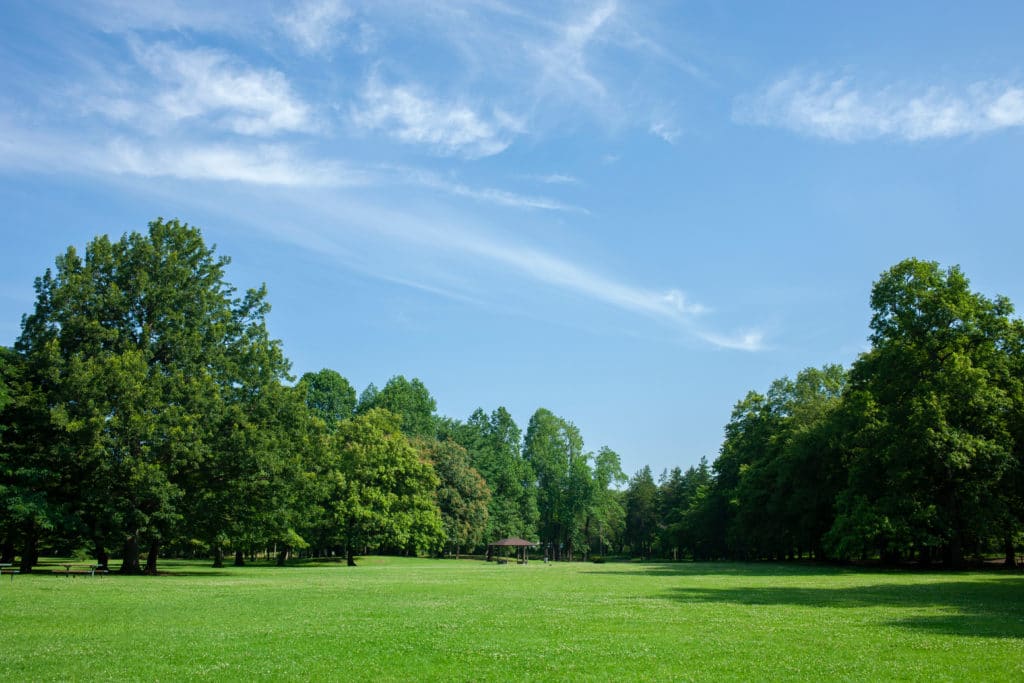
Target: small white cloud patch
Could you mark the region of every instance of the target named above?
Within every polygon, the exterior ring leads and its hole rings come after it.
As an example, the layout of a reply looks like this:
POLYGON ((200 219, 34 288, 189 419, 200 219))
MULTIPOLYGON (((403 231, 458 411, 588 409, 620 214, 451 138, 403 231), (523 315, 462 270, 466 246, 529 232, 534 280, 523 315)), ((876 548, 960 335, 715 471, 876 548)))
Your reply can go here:
POLYGON ((460 103, 445 103, 422 94, 412 87, 401 86, 387 87, 376 78, 371 78, 363 94, 362 105, 352 111, 352 120, 357 126, 370 130, 382 130, 392 137, 406 143, 426 146, 445 156, 457 155, 472 158, 491 156, 500 153, 509 146, 513 135, 523 131, 523 122, 503 111, 495 110, 489 118, 460 103))
POLYGON ((283 74, 274 70, 257 70, 238 64, 226 53, 213 49, 180 50, 164 43, 137 49, 137 59, 164 87, 155 97, 154 103, 160 112, 175 121, 211 117, 216 125, 244 135, 269 135, 286 131, 309 131, 313 129, 309 107, 293 93, 289 83, 283 74))
POLYGON ((306 53, 323 53, 332 48, 345 38, 340 25, 353 16, 353 11, 341 0, 311 0, 309 1, 296 3, 293 11, 281 18, 281 23, 287 35, 306 53))
POLYGON ((743 123, 782 127, 806 135, 847 142, 889 137, 911 141, 981 134, 1024 125, 1024 88, 1004 83, 978 82, 958 93, 943 87, 931 87, 915 91, 893 86, 871 89, 857 87, 850 78, 831 79, 824 76, 794 74, 775 82, 753 96, 738 100, 734 109, 734 120, 743 123))

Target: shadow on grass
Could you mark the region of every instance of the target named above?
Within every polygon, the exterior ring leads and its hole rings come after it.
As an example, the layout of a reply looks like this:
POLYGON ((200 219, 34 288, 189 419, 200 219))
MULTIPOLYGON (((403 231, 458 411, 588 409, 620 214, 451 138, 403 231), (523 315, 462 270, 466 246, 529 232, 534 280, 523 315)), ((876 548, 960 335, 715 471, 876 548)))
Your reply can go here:
POLYGON ((776 563, 768 562, 758 563, 722 562, 669 562, 630 562, 597 564, 587 572, 614 575, 663 576, 706 576, 769 577, 773 576, 834 575, 863 572, 861 568, 806 562, 776 563))
POLYGON ((999 581, 948 581, 913 584, 896 583, 836 588, 820 587, 748 587, 726 588, 682 587, 670 592, 667 597, 678 601, 744 605, 770 605, 830 608, 867 608, 878 607, 913 610, 929 608, 943 612, 935 615, 917 615, 889 620, 890 625, 948 635, 981 637, 1024 638, 1024 578, 1012 577, 999 581))

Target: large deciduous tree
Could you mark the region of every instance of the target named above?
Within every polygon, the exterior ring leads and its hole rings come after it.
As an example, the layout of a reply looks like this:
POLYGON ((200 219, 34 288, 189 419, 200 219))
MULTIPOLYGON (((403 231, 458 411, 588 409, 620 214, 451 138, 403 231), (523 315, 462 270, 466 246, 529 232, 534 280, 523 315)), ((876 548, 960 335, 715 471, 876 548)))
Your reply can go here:
POLYGON ((461 550, 478 546, 483 542, 488 520, 488 507, 491 497, 486 481, 471 465, 468 451, 451 439, 443 441, 422 439, 414 442, 424 457, 431 462, 438 477, 437 499, 443 522, 447 541, 457 559, 461 550))
POLYGON ((155 220, 145 234, 129 233, 116 242, 103 235, 88 244, 83 258, 73 247, 56 259, 56 267, 36 280, 36 309, 26 317, 15 349, 25 358, 30 379, 43 394, 54 435, 54 470, 75 483, 79 498, 68 502, 102 553, 111 542, 123 546, 123 572, 139 571, 139 546, 148 548, 147 570, 155 571, 160 543, 183 526, 183 483, 218 455, 218 433, 228 416, 226 406, 286 376, 287 363, 265 329, 265 289, 250 290, 240 298, 224 277, 228 260, 206 245, 198 230, 175 221, 155 220))
POLYGON ((991 299, 971 291, 966 276, 956 267, 943 270, 937 263, 907 259, 882 274, 872 291, 871 350, 860 357, 851 370, 851 397, 861 408, 854 440, 849 483, 839 498, 839 516, 829 538, 839 555, 875 549, 893 560, 915 552, 923 562, 939 554, 951 565, 961 565, 967 548, 977 547, 980 539, 998 535, 1005 524, 1004 480, 1015 470, 1013 430, 1016 384, 1013 354, 1018 352, 1015 336, 1019 325, 1011 319, 1012 305, 1004 296, 991 299))
POLYGON ((385 545, 419 551, 433 551, 442 545, 446 536, 436 497, 438 479, 430 463, 424 460, 402 432, 400 417, 378 407, 339 424, 334 435, 332 475, 336 483, 330 504, 336 520, 338 533, 346 551, 348 566, 355 566, 355 555, 365 548, 378 548, 385 545))

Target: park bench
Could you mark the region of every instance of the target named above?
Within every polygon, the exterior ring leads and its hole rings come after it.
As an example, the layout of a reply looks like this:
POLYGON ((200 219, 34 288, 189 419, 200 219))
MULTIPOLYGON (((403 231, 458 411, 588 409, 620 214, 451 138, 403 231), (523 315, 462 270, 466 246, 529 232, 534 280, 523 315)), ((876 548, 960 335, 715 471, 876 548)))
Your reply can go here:
POLYGON ((92 577, 97 575, 101 576, 107 574, 108 570, 105 566, 92 564, 87 565, 66 563, 62 565, 65 570, 53 569, 53 575, 58 576, 64 576, 69 578, 75 576, 88 576, 92 577))
POLYGON ((0 563, 0 575, 9 574, 13 583, 14 574, 19 574, 21 570, 14 569, 10 563, 0 563))

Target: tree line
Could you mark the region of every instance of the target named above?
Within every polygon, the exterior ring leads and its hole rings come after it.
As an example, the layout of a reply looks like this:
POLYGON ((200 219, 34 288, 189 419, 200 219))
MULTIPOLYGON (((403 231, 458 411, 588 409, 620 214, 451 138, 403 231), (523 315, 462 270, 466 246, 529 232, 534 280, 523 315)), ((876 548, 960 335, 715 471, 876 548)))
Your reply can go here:
POLYGON ((609 540, 621 524, 614 488, 624 480, 618 455, 606 448, 589 453, 575 424, 542 408, 533 414, 524 436, 506 409, 477 410, 465 422, 437 415, 435 401, 421 381, 396 375, 380 389, 371 384, 359 396, 344 377, 330 368, 304 375, 295 384, 280 345, 266 330, 268 305, 265 287, 240 293, 224 279, 229 260, 205 244, 199 230, 179 222, 156 220, 146 232, 92 239, 82 254, 70 247, 35 283, 36 302, 12 348, 0 348, 0 554, 6 563, 20 556, 22 570, 29 572, 43 551, 90 554, 101 564, 120 556, 124 573, 156 571, 160 553, 210 554, 219 566, 230 553, 240 565, 258 549, 274 547, 282 564, 293 553, 346 556, 348 564, 365 552, 427 553, 475 551, 502 537, 516 535, 540 542, 554 557, 572 559, 609 540))
POLYGON ((840 561, 872 559, 894 564, 911 561, 926 565, 938 560, 954 568, 996 553, 1012 567, 1024 533, 1024 327, 1006 297, 988 298, 972 291, 961 269, 909 258, 883 273, 871 291, 870 347, 848 369, 832 364, 773 381, 764 394, 753 390, 734 406, 719 455, 713 464, 664 473, 657 484, 647 468, 631 479, 626 492, 627 543, 641 554, 702 559, 781 559, 803 557, 840 561))
POLYGON ((210 555, 218 566, 233 554, 235 565, 272 548, 281 564, 294 554, 354 558, 366 552, 452 554, 479 552, 501 537, 519 536, 536 542, 550 558, 571 560, 611 554, 680 559, 876 559, 957 564, 997 550, 1012 564, 1024 527, 1024 331, 1008 299, 974 294, 961 270, 910 258, 884 273, 872 289, 871 347, 847 369, 833 364, 774 381, 764 394, 752 391, 735 406, 716 460, 655 475, 647 466, 627 480, 617 453, 606 447, 589 452, 576 425, 544 408, 535 411, 524 433, 503 406, 458 420, 439 415, 435 401, 421 381, 398 376, 360 393, 335 369, 306 373, 295 382, 280 344, 266 331, 267 295, 264 287, 239 293, 224 277, 229 260, 205 244, 197 228, 157 219, 146 232, 92 239, 81 256, 72 246, 35 282, 36 302, 12 348, 0 348, 0 558, 29 571, 42 553, 87 553, 103 564, 119 556, 123 572, 155 572, 160 554, 210 555))

